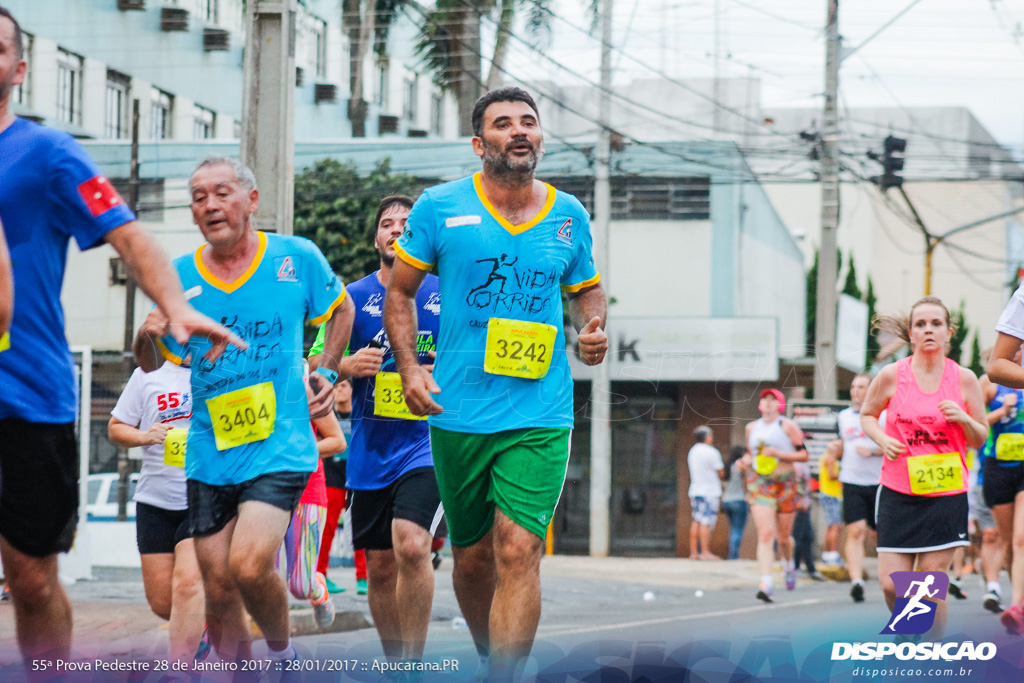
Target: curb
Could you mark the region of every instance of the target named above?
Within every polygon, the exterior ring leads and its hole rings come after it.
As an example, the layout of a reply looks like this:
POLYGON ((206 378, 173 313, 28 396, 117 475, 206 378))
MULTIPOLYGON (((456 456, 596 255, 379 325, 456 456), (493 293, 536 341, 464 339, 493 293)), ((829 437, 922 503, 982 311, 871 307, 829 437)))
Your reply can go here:
MULTIPOLYGON (((362 612, 356 611, 337 611, 332 625, 326 629, 320 629, 315 622, 314 612, 311 608, 289 610, 290 632, 291 637, 353 631, 371 628, 372 624, 366 619, 362 612)), ((255 639, 264 639, 263 634, 255 622, 250 620, 251 632, 255 639)))

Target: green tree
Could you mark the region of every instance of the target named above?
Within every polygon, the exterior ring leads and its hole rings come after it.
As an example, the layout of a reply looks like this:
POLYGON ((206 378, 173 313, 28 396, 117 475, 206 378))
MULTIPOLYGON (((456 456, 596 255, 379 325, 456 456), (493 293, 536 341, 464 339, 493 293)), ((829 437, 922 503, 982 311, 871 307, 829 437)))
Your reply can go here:
POLYGON ((969 328, 966 323, 965 314, 965 302, 961 300, 959 308, 951 313, 951 322, 955 329, 950 341, 950 349, 948 357, 958 363, 960 363, 964 345, 969 333, 969 328))
POLYGON ((816 321, 817 299, 817 287, 820 251, 816 248, 812 265, 808 271, 806 278, 806 333, 807 355, 814 356, 816 351, 816 321))
POLYGON ((842 292, 859 300, 862 300, 862 294, 857 282, 857 277, 853 255, 851 252, 848 259, 848 266, 847 273, 842 292))
POLYGON ((868 365, 872 364, 880 352, 881 348, 876 336, 872 333, 871 326, 876 314, 877 298, 870 275, 867 279, 867 288, 865 293, 864 300, 868 307, 868 312, 869 328, 867 342, 867 347, 868 365))
POLYGON ((308 238, 318 245, 327 258, 333 270, 346 282, 351 282, 377 270, 380 261, 373 245, 374 227, 373 222, 380 199, 389 194, 407 194, 414 198, 426 187, 433 184, 404 175, 390 173, 389 160, 383 160, 369 175, 361 176, 354 165, 325 158, 295 177, 295 210, 294 231, 296 235, 308 238))
POLYGON ((981 359, 981 350, 980 346, 979 333, 976 331, 972 341, 969 368, 978 376, 985 374, 986 370, 981 359))

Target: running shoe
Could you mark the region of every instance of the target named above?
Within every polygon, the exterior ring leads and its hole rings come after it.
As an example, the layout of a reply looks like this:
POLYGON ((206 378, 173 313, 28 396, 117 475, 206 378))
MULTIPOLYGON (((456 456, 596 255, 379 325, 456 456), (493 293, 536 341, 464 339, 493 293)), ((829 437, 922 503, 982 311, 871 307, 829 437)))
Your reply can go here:
POLYGON ((961 600, 967 599, 967 594, 963 592, 958 580, 950 581, 948 590, 949 594, 953 595, 956 599, 961 600))
POLYGON ((366 595, 368 592, 368 586, 367 579, 357 579, 357 595, 366 595))
POLYGON ((321 586, 323 590, 321 597, 318 602, 310 601, 313 607, 315 620, 318 627, 321 630, 329 628, 333 623, 335 618, 335 607, 329 591, 326 586, 326 580, 323 574, 317 573, 316 580, 321 586))
POLYGON ((756 595, 757 599, 758 599, 766 603, 773 603, 772 594, 772 590, 769 588, 767 588, 762 585, 759 589, 756 595))
POLYGON ((490 662, 488 656, 480 656, 477 668, 474 675, 474 679, 478 681, 484 681, 488 679, 490 671, 490 662))
POLYGON ((11 600, 11 596, 9 586, 8 584, 4 583, 3 585, 2 592, 0 592, 0 601, 7 602, 11 600))
POLYGON ((325 576, 325 584, 327 589, 329 593, 333 594, 337 594, 345 592, 345 588, 339 586, 325 576))
POLYGON ((986 610, 996 614, 1001 614, 1003 610, 999 593, 995 590, 991 590, 983 597, 983 605, 986 610))
POLYGON ((438 569, 442 561, 442 559, 439 553, 435 551, 432 554, 432 565, 434 570, 438 569))
POLYGON ((785 569, 785 586, 787 591, 791 591, 795 589, 797 580, 797 574, 795 566, 785 569))
POLYGON ((212 643, 209 632, 208 627, 204 625, 203 632, 194 656, 194 662, 203 662, 209 657, 212 650, 212 643))
POLYGON ((1019 635, 1024 632, 1024 612, 1020 605, 1012 605, 1001 614, 1000 618, 1000 622, 1010 634, 1019 635))
POLYGON ((860 583, 854 583, 849 594, 855 603, 859 603, 864 601, 864 586, 860 583))

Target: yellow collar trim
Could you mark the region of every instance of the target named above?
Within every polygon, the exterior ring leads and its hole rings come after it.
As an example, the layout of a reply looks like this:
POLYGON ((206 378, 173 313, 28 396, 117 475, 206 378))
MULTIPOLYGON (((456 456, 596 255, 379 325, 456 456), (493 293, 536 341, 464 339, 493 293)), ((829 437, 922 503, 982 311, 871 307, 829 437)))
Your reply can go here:
POLYGON ((260 264, 265 253, 267 242, 266 233, 257 230, 258 242, 258 249, 250 265, 244 273, 231 283, 224 282, 215 276, 207 267, 203 261, 201 255, 207 244, 199 246, 194 255, 195 264, 201 277, 213 286, 229 294, 234 292, 246 283, 256 271, 260 264))
POLYGON ((555 203, 556 195, 555 188, 546 183, 542 183, 547 187, 548 193, 545 203, 541 210, 531 221, 518 225, 513 225, 500 214, 490 202, 483 190, 481 177, 483 175, 479 172, 473 175, 473 182, 477 195, 487 211, 500 225, 513 235, 517 235, 530 229, 545 219, 555 203))

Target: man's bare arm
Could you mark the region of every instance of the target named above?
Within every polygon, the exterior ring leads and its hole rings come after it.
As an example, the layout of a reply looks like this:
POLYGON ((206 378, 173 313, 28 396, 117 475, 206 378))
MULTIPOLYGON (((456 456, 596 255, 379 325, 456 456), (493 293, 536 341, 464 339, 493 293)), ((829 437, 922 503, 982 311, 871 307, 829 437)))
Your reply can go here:
POLYGON ((248 345, 230 331, 194 309, 185 301, 180 282, 165 254, 155 240, 133 221, 112 230, 106 234, 105 239, 118 253, 124 261, 131 276, 142 290, 167 316, 169 333, 182 345, 193 335, 207 338, 214 344, 205 357, 213 362, 230 344, 244 350, 248 345))
POLYGON ((416 296, 427 273, 401 260, 396 260, 386 294, 384 312, 384 325, 395 361, 402 378, 403 392, 410 411, 417 415, 439 414, 443 408, 433 400, 432 395, 440 393, 440 389, 434 381, 429 371, 419 365, 416 347, 418 324, 416 306, 416 296))
POLYGON ((580 360, 587 365, 597 365, 602 362, 607 352, 608 345, 605 331, 607 312, 607 301, 602 285, 599 283, 569 295, 570 317, 575 328, 579 333, 578 339, 580 360))

